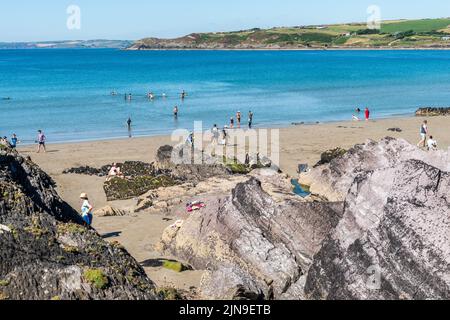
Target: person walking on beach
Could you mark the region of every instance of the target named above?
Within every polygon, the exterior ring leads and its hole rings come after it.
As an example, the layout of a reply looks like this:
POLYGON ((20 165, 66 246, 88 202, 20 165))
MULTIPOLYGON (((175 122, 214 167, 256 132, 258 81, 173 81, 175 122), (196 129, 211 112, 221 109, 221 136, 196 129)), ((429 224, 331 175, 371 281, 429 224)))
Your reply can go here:
POLYGON ((86 225, 90 227, 92 225, 93 219, 93 207, 90 203, 88 197, 89 196, 85 193, 80 194, 80 198, 82 202, 81 209, 81 213, 83 221, 87 224, 86 225))
POLYGON ((11 148, 15 149, 16 148, 18 143, 20 143, 20 141, 18 139, 17 135, 14 133, 11 138, 10 142, 11 148))
POLYGON ((41 150, 43 150, 45 154, 46 152, 46 147, 45 145, 46 141, 46 137, 42 130, 38 130, 38 134, 36 143, 38 144, 37 149, 37 153, 40 153, 41 150))
POLYGON ((126 123, 127 123, 127 126, 129 138, 132 138, 132 122, 131 117, 129 117, 126 123))
POLYGON ((178 117, 179 110, 177 105, 176 107, 175 105, 173 112, 175 119, 179 118, 178 117))
POLYGON ((227 126, 224 126, 223 130, 222 128, 222 145, 226 146, 227 144, 227 126))
POLYGON ((428 132, 428 122, 426 119, 421 126, 420 131, 420 133, 421 139, 417 145, 418 147, 422 147, 424 148, 426 147, 426 143, 428 132))
POLYGON ((219 130, 217 126, 217 124, 214 124, 212 131, 213 137, 213 142, 212 140, 213 145, 218 145, 219 141, 219 130))
POLYGON ((234 119, 235 118, 231 117, 230 122, 230 128, 233 129, 234 127, 234 119))
POLYGON ((236 115, 237 123, 239 129, 241 126, 241 113, 239 110, 236 115))
POLYGON ((249 111, 248 118, 248 123, 249 129, 252 129, 253 121, 253 115, 252 111, 249 111))
POLYGON ((369 121, 370 119, 370 111, 368 107, 366 107, 365 112, 365 117, 366 121, 369 121))

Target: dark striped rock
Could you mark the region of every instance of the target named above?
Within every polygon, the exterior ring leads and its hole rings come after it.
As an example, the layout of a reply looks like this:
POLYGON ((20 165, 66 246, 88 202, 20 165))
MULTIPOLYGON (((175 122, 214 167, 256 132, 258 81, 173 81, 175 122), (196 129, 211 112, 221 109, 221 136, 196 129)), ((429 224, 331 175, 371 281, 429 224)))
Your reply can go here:
POLYGON ((0 158, 0 299, 28 300, 93 299, 155 299, 153 282, 148 279, 143 269, 121 246, 109 244, 100 237, 96 231, 83 226, 80 216, 57 195, 53 181, 31 161, 23 158, 17 152, 10 150, 1 150, 0 158))

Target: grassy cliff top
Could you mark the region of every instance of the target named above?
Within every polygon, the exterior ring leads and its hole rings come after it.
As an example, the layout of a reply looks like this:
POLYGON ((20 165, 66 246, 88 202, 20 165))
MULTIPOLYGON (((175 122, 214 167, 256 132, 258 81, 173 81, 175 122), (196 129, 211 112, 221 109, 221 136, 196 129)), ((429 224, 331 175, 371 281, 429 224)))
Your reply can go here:
POLYGON ((313 48, 450 48, 450 17, 441 19, 405 20, 386 21, 382 22, 380 31, 368 29, 366 23, 356 23, 289 27, 278 27, 270 29, 254 29, 226 32, 204 33, 196 33, 174 39, 166 39, 148 38, 137 41, 129 48, 134 50, 145 49, 290 49, 313 48))

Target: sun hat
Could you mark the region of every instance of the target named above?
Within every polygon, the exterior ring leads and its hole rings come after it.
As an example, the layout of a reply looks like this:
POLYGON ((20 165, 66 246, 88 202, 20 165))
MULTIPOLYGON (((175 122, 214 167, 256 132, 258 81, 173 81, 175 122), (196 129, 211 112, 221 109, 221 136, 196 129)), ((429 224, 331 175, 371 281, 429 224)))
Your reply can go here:
POLYGON ((87 193, 81 193, 80 198, 83 199, 88 199, 88 197, 87 193))

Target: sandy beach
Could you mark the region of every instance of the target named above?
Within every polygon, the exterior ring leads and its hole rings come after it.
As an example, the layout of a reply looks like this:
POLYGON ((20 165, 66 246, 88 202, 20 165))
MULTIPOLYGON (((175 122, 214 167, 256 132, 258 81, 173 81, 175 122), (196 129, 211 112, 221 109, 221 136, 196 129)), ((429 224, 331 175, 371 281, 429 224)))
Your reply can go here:
MULTIPOLYGON (((168 135, 144 138, 48 145, 46 154, 35 154, 35 146, 25 146, 18 148, 24 155, 28 155, 56 181, 58 191, 62 198, 75 208, 80 206, 78 197, 81 192, 86 192, 97 209, 109 204, 119 208, 133 206, 133 200, 108 203, 103 190, 104 178, 80 175, 62 174, 63 170, 74 167, 85 166, 99 167, 115 162, 134 161, 153 162, 159 147, 166 144, 174 144, 168 135)), ((424 118, 411 117, 377 120, 366 122, 339 122, 309 125, 298 125, 280 129, 280 166, 283 171, 295 178, 299 163, 316 164, 322 152, 337 147, 348 148, 356 144, 363 143, 368 139, 378 140, 388 136, 405 139, 415 145, 419 140, 419 129, 424 118), (390 132, 388 128, 400 128, 403 132, 390 132)), ((173 219, 168 219, 160 214, 132 214, 122 217, 95 218, 94 227, 103 235, 114 233, 108 240, 119 241, 139 262, 160 258, 153 248, 165 228, 173 223, 173 219)), ((146 272, 159 286, 173 286, 184 289, 199 286, 201 271, 189 271, 178 274, 158 267, 144 265, 146 272)), ((440 149, 447 149, 450 145, 450 117, 433 117, 428 119, 430 133, 438 142, 440 149)))

